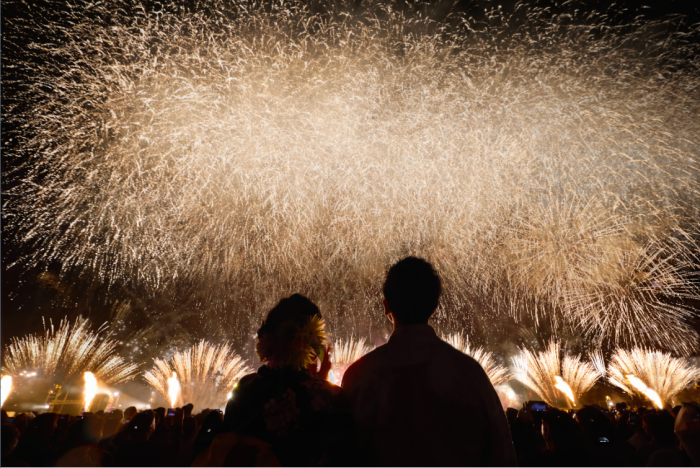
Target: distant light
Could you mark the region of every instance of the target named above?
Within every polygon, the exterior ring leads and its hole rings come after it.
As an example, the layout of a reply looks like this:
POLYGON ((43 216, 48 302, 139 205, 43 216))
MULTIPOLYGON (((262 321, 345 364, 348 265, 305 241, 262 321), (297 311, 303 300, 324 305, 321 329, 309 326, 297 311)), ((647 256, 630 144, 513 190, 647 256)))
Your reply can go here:
POLYGON ((119 392, 114 392, 114 396, 119 396, 119 392))
POLYGON ((227 395, 227 401, 229 398, 230 400, 232 396, 232 392, 229 392, 227 395))

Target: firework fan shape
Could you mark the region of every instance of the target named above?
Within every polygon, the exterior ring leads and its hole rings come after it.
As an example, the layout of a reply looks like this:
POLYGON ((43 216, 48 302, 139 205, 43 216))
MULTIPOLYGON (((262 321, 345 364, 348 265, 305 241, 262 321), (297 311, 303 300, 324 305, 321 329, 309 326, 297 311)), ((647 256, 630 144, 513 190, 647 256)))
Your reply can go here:
POLYGON ((100 381, 108 385, 115 385, 132 379, 138 374, 138 364, 126 360, 117 354, 117 341, 110 339, 103 326, 96 333, 90 330, 88 320, 78 317, 72 327, 67 318, 61 321, 57 331, 51 322, 49 328, 45 328, 43 336, 30 335, 20 338, 13 338, 3 353, 3 369, 7 374, 16 376, 25 371, 36 372, 38 377, 51 380, 61 384, 66 383, 73 375, 91 372, 100 381))
POLYGON ((562 408, 569 408, 578 404, 578 398, 592 387, 601 376, 593 364, 582 360, 581 356, 574 356, 566 355, 561 360, 561 344, 556 340, 552 338, 544 352, 535 352, 525 349, 521 349, 519 354, 512 358, 514 375, 516 379, 533 390, 549 405, 562 408), (570 390, 571 395, 563 399, 570 390))
POLYGON ((173 377, 174 371, 180 386, 180 396, 175 402, 179 406, 191 403, 197 408, 219 408, 225 404, 228 393, 232 391, 239 379, 251 371, 244 359, 234 353, 228 343, 217 346, 202 340, 194 346, 183 351, 176 350, 170 359, 154 359, 154 367, 143 374, 147 383, 154 389, 167 401, 171 400, 169 393, 168 379, 173 377))
POLYGON ((683 248, 675 249, 673 242, 662 242, 650 234, 643 243, 633 232, 634 226, 632 220, 615 214, 596 201, 567 200, 564 204, 554 207, 536 207, 538 211, 512 230, 506 243, 508 250, 507 261, 508 281, 516 290, 528 292, 533 300, 533 310, 535 316, 553 307, 561 310, 574 326, 589 336, 600 336, 603 332, 611 335, 613 341, 658 342, 668 345, 685 333, 684 321, 692 317, 693 313, 677 301, 669 301, 662 299, 677 296, 673 289, 687 283, 687 292, 692 293, 697 278, 692 269, 692 260, 673 258, 683 254, 683 248), (663 315, 673 323, 658 324, 657 319, 663 315))
POLYGON ((443 336, 441 338, 456 349, 474 358, 482 367, 486 373, 494 387, 505 383, 511 379, 508 369, 498 364, 493 354, 487 351, 482 347, 472 347, 468 339, 459 334, 452 334, 448 336, 443 336))
POLYGON ((338 339, 333 343, 333 352, 332 356, 333 362, 333 369, 338 385, 342 382, 343 375, 349 366, 366 354, 371 350, 364 337, 357 339, 352 337, 346 340, 338 339))
POLYGON ((647 386, 658 394, 662 404, 668 404, 674 396, 700 378, 700 369, 689 364, 685 359, 674 357, 670 353, 639 348, 635 348, 631 350, 617 349, 610 359, 606 374, 609 382, 631 395, 640 393, 632 384, 627 376, 630 375, 638 378, 647 386))
POLYGON ((316 2, 313 11, 302 2, 168 2, 146 6, 131 0, 48 2, 54 11, 45 15, 10 0, 3 30, 3 231, 27 253, 18 263, 30 267, 56 263, 102 282, 123 281, 146 294, 165 290, 175 305, 193 291, 202 291, 203 332, 230 332, 241 343, 277 299, 296 291, 312 291, 327 302, 329 326, 335 329, 365 325, 382 304, 378 289, 388 264, 409 253, 432 260, 444 280, 445 292, 436 319, 447 329, 497 329, 507 316, 570 327, 618 344, 656 344, 685 353, 698 348, 698 334, 689 324, 695 314, 685 300, 700 297, 696 279, 700 167, 698 160, 700 97, 696 60, 700 45, 698 29, 688 29, 680 19, 663 22, 635 19, 621 29, 609 23, 615 15, 550 10, 522 5, 510 16, 499 9, 487 12, 483 22, 454 11, 451 23, 436 24, 439 7, 390 2, 316 2))

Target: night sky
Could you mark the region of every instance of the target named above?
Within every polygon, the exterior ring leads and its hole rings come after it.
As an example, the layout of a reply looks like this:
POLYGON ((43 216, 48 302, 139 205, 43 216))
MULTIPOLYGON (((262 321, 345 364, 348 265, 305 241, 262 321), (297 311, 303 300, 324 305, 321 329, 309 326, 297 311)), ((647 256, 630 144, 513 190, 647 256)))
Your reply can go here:
MULTIPOLYGON (((12 337, 42 331, 42 317, 58 322, 65 316, 73 319, 79 315, 90 318, 95 325, 108 321, 114 313, 116 304, 129 301, 134 310, 128 319, 132 330, 155 326, 151 340, 162 345, 174 342, 186 343, 199 336, 202 321, 199 312, 190 314, 179 312, 175 316, 161 311, 166 298, 151 294, 138 285, 122 283, 102 284, 94 280, 90 274, 72 271, 62 272, 59 264, 38 265, 31 268, 16 263, 31 247, 14 243, 9 232, 3 226, 2 249, 2 274, 1 329, 3 346, 12 337), (190 336, 182 330, 190 330, 190 336)), ((667 15, 682 14, 697 22, 700 18, 698 2, 682 0, 647 1, 631 0, 626 2, 628 10, 618 14, 616 21, 623 22, 640 15, 653 19, 663 18, 667 15)), ((21 47, 2 48, 2 100, 12 100, 17 85, 6 86, 6 78, 18 79, 8 67, 22 54, 21 47)), ((500 2, 480 1, 457 1, 458 8, 477 18, 487 9, 499 4, 507 11, 513 11, 516 1, 505 0, 500 2)), ((3 39, 12 32, 4 26, 9 19, 26 13, 3 1, 2 6, 3 39)), ((540 6, 564 11, 568 8, 585 8, 582 2, 533 2, 540 6)), ((36 14, 41 11, 46 18, 51 18, 51 11, 58 3, 37 1, 32 11, 36 14)), ((3 194, 12 186, 12 181, 7 180, 8 162, 2 154, 3 194)), ((12 147, 16 142, 7 141, 5 115, 3 109, 2 148, 12 147)), ((587 2, 589 9, 604 10, 607 2, 587 2)), ((508 326, 516 336, 522 324, 513 323, 508 326)), ((441 10, 438 6, 435 16, 440 21, 441 10)), ((361 8, 362 0, 357 0, 357 7, 361 8)), ((440 5, 453 3, 443 0, 440 5)), ((124 332, 121 336, 126 337, 130 333, 124 332)))

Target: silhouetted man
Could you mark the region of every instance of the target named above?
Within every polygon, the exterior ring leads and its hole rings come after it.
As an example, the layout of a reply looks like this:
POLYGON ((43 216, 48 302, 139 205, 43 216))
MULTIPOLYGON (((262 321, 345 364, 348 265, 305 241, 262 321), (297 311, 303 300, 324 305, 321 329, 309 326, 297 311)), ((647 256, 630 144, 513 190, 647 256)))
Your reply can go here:
POLYGON ((368 464, 391 466, 449 466, 490 465, 505 466, 517 464, 507 422, 498 397, 485 372, 476 361, 438 338, 427 322, 436 310, 441 290, 441 280, 430 263, 415 257, 407 257, 390 268, 383 287, 385 315, 392 321, 394 329, 388 343, 369 353, 348 368, 341 384, 351 398, 363 457, 368 464))

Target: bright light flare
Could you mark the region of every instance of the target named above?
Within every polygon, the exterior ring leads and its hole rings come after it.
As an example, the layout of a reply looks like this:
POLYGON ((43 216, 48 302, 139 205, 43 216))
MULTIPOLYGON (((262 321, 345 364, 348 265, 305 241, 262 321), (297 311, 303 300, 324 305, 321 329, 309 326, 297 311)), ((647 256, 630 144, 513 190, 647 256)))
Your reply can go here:
POLYGON ((97 380, 95 376, 92 372, 84 372, 84 387, 83 391, 84 399, 84 411, 89 411, 92 402, 97 393, 97 380))
POLYGON ((558 389, 565 394, 572 404, 574 404, 575 400, 573 392, 570 386, 559 376, 554 377, 556 383, 554 387, 558 389))
POLYGON ((6 375, 1 378, 0 384, 0 390, 1 394, 0 409, 4 404, 4 403, 10 394, 12 390, 13 381, 12 376, 6 375))
POLYGON ((171 377, 167 379, 168 390, 168 394, 171 408, 174 408, 177 401, 177 398, 180 392, 181 388, 180 384, 177 378, 177 373, 173 372, 171 377))
POLYGON ((633 387, 642 393, 654 403, 658 409, 663 409, 663 404, 659 395, 657 392, 647 386, 642 380, 635 376, 630 374, 625 376, 633 387))

